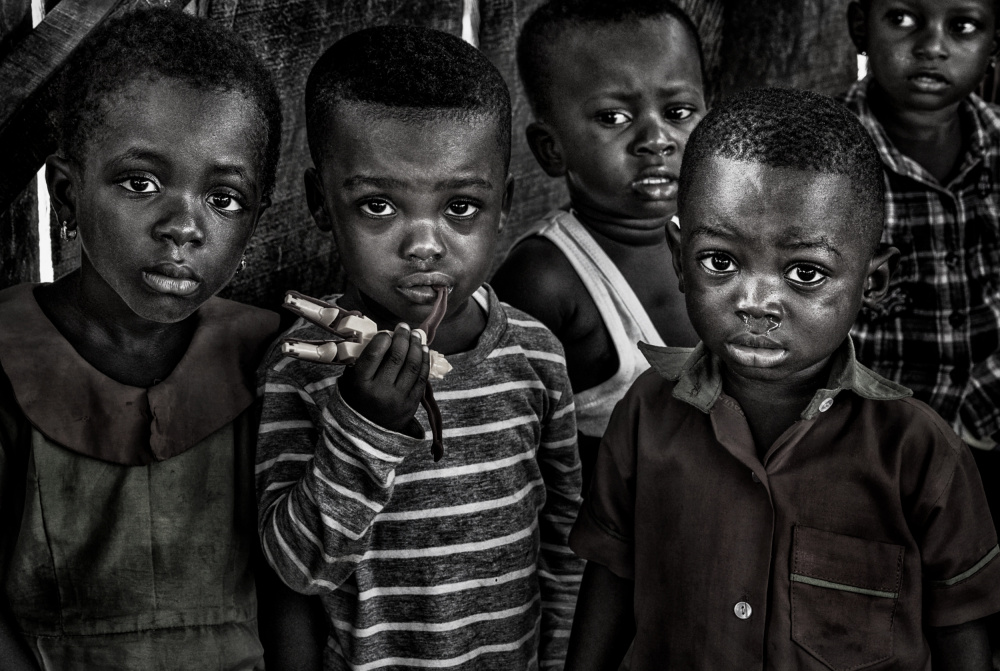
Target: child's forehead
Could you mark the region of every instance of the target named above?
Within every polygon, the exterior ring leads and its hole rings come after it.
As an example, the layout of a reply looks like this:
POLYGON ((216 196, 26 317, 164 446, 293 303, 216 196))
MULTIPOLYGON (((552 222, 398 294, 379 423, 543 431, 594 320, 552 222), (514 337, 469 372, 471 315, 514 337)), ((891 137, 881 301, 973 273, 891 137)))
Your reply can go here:
POLYGON ((501 132, 500 121, 486 113, 446 110, 391 108, 377 104, 352 102, 338 104, 330 108, 325 115, 327 146, 320 154, 325 165, 363 162, 390 165, 397 161, 424 163, 429 169, 439 164, 442 155, 448 156, 450 163, 467 166, 472 169, 492 169, 494 165, 503 163, 503 155, 499 145, 501 132))
POLYGON ((816 240, 835 248, 839 256, 864 255, 864 244, 852 244, 865 238, 862 224, 868 214, 856 199, 854 183, 845 175, 774 166, 759 162, 735 160, 713 155, 696 170, 691 180, 689 206, 682 208, 681 227, 687 239, 699 234, 745 240, 779 241, 791 244, 816 240))
POLYGON ((699 63, 700 57, 697 43, 685 25, 676 17, 668 15, 631 18, 613 22, 602 22, 592 21, 567 23, 556 35, 549 49, 549 57, 553 64, 566 63, 578 58, 581 54, 605 61, 641 58, 645 62, 659 55, 664 55, 679 48, 685 51, 685 56, 699 63), (673 39, 661 39, 667 34, 673 39))

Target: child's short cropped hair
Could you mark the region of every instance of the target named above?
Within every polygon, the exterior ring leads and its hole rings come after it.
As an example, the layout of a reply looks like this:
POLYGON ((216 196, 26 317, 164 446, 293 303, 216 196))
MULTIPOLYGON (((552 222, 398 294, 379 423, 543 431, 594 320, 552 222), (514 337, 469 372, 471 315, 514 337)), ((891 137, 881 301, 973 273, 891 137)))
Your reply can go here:
POLYGON ((876 147, 864 127, 848 109, 831 98, 812 92, 792 89, 766 88, 749 90, 735 94, 710 111, 691 134, 685 150, 679 184, 678 205, 682 221, 686 198, 702 164, 711 157, 758 163, 772 167, 844 175, 851 180, 857 205, 862 216, 857 219, 858 233, 866 237, 874 251, 880 239, 882 229, 884 189, 882 166, 876 147))
POLYGON ((257 110, 260 120, 257 136, 250 140, 258 147, 262 178, 262 194, 268 197, 273 187, 280 150, 282 120, 280 99, 272 77, 249 44, 218 24, 173 9, 134 10, 110 20, 85 40, 71 60, 63 77, 63 97, 60 124, 60 151, 68 158, 79 161, 84 154, 85 145, 102 123, 109 95, 122 90, 135 81, 160 77, 176 79, 194 88, 243 94, 257 110))
POLYGON ((430 121, 437 118, 468 119, 487 117, 495 120, 497 131, 497 147, 503 158, 505 168, 510 164, 511 106, 509 90, 501 74, 481 52, 458 37, 432 29, 409 26, 380 26, 358 31, 339 40, 322 55, 311 71, 306 86, 307 131, 314 162, 320 164, 325 118, 338 103, 364 103, 384 108, 391 116, 414 122, 430 121))
POLYGON ((690 18, 680 7, 670 0, 552 0, 537 8, 524 25, 517 41, 517 61, 519 73, 529 102, 536 117, 544 119, 551 103, 547 93, 551 90, 549 71, 549 64, 555 52, 554 45, 558 37, 569 28, 614 24, 648 19, 671 18, 677 20, 688 32, 695 42, 704 80, 704 62, 700 38, 696 27, 690 18))

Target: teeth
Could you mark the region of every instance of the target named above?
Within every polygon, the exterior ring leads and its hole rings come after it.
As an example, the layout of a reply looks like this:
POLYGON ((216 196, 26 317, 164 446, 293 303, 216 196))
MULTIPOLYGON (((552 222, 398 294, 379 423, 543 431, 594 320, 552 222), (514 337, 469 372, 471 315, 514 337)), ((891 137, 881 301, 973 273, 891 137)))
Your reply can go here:
POLYGON ((640 184, 651 185, 658 185, 667 184, 673 182, 674 180, 664 177, 648 177, 640 180, 639 181, 640 184))

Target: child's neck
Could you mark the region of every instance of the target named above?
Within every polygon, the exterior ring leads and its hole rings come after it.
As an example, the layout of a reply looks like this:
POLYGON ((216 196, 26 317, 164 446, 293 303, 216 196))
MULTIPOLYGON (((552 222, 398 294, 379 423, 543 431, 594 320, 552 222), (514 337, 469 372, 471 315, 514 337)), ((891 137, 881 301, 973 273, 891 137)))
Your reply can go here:
POLYGON ((35 296, 43 311, 57 329, 73 346, 82 358, 102 374, 120 383, 134 387, 147 388, 168 377, 187 350, 197 325, 197 313, 178 323, 159 323, 140 318, 108 287, 106 292, 99 287, 84 287, 80 272, 76 271, 53 284, 39 287, 35 296))
POLYGON ((814 396, 816 391, 824 386, 828 379, 829 358, 826 361, 797 376, 777 381, 764 381, 745 378, 723 367, 723 390, 739 403, 747 420, 758 454, 762 461, 775 442, 797 421, 814 396))
POLYGON ((870 104, 873 113, 882 125, 890 139, 900 152, 914 160, 928 171, 942 185, 947 184, 960 167, 965 150, 965 134, 958 111, 959 103, 937 110, 899 109, 892 105, 877 84, 871 87, 870 104))
POLYGON ((665 227, 669 222, 669 217, 662 218, 638 219, 611 214, 573 203, 570 210, 576 217, 594 236, 603 247, 607 245, 634 247, 649 247, 667 244, 665 227))

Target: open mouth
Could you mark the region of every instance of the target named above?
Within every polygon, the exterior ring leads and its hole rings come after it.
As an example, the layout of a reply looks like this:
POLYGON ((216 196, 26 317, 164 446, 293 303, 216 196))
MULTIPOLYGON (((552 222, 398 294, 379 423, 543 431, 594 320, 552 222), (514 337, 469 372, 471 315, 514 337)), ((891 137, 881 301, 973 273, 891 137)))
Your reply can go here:
POLYGON ((676 198, 678 187, 678 182, 675 176, 664 174, 655 174, 640 177, 631 183, 631 187, 634 192, 648 200, 662 200, 676 198))
POLYGON ((944 76, 936 72, 925 71, 909 76, 908 79, 912 86, 919 91, 932 92, 937 92, 950 86, 950 81, 944 76))

